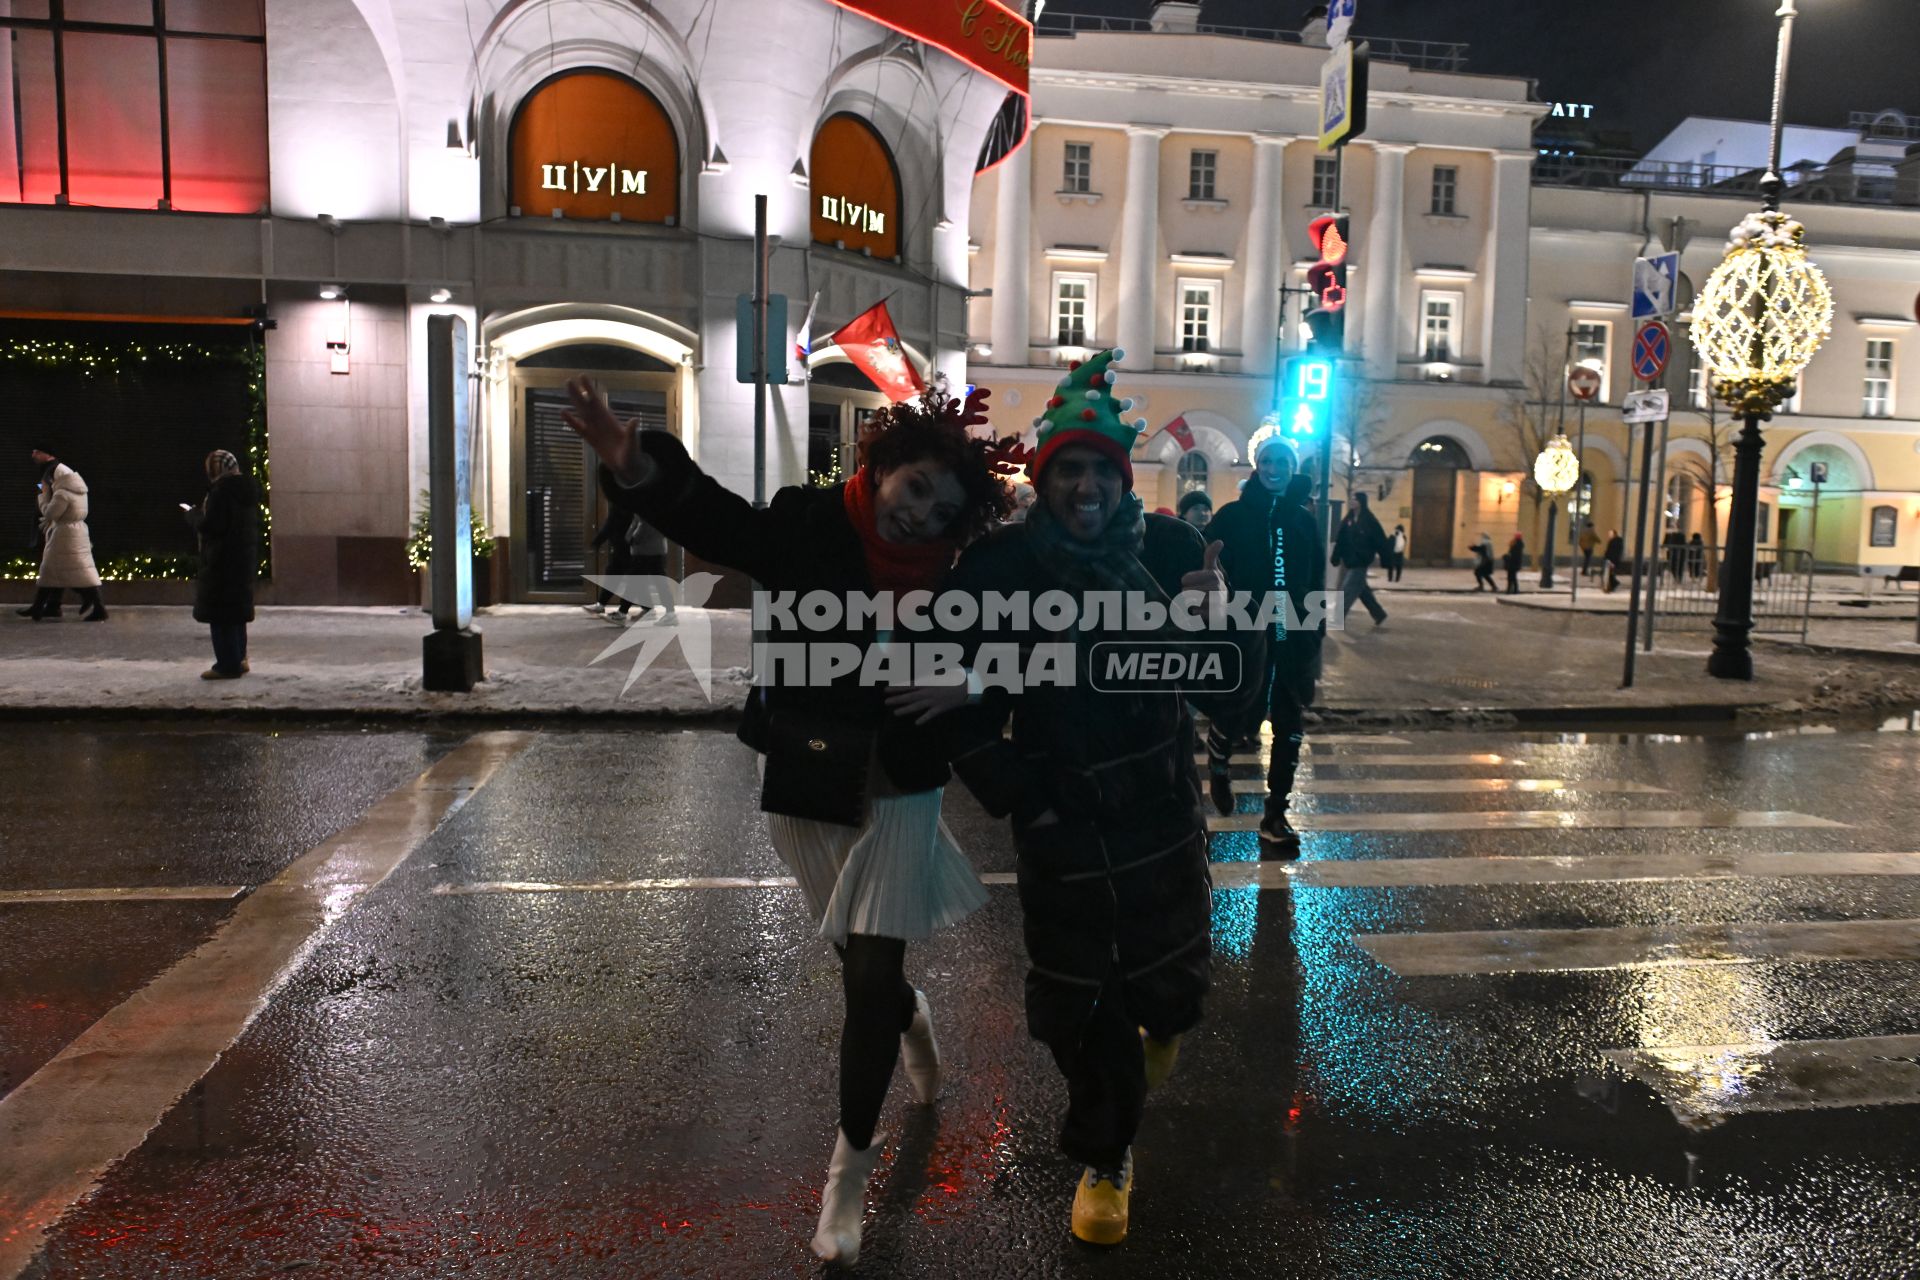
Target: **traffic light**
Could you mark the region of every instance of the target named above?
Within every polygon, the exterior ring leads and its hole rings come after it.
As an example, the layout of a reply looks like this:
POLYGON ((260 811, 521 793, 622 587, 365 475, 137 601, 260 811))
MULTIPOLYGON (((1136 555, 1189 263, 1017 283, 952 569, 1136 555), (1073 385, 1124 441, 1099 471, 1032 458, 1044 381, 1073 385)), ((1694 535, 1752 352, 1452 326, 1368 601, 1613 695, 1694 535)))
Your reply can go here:
POLYGON ((1279 410, 1281 427, 1288 439, 1297 442, 1324 438, 1329 427, 1334 403, 1333 392, 1336 373, 1332 360, 1319 356, 1305 356, 1289 359, 1283 372, 1281 404, 1279 410))
POLYGON ((1309 232, 1319 258, 1308 270, 1307 281, 1312 300, 1305 318, 1312 335, 1312 349, 1328 354, 1339 354, 1344 348, 1347 265, 1351 242, 1349 237, 1350 219, 1346 214, 1326 214, 1310 222, 1309 232))

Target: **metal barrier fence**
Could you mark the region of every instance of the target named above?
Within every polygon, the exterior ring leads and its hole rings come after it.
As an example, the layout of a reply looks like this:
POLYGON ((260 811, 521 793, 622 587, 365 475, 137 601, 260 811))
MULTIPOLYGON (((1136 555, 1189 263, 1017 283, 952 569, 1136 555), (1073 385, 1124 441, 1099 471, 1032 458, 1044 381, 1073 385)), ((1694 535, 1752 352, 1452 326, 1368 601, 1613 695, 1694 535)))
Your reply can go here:
MULTIPOLYGON (((1753 605, 1754 631, 1771 634, 1796 634, 1804 642, 1807 636, 1813 584, 1813 556, 1805 549, 1780 550, 1761 548, 1756 553, 1753 605)), ((1718 608, 1717 575, 1703 547, 1680 546, 1661 548, 1652 565, 1656 585, 1654 593, 1657 626, 1689 630, 1710 629, 1718 608)))

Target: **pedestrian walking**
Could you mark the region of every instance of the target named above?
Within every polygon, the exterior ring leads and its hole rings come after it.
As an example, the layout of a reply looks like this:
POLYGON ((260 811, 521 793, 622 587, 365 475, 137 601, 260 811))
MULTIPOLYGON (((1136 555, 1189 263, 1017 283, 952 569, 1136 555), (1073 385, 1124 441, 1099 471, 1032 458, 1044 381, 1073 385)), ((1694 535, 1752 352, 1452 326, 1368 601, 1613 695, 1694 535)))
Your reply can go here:
POLYGON ((1524 539, 1516 530, 1502 558, 1502 566, 1506 575, 1506 594, 1519 594, 1519 575, 1525 566, 1524 539))
POLYGON ((1340 583, 1343 617, 1357 601, 1363 603, 1376 626, 1384 624, 1388 615, 1375 596, 1368 582, 1368 568, 1388 545, 1383 528, 1370 511, 1367 496, 1363 493, 1356 493, 1336 535, 1332 555, 1332 563, 1342 568, 1340 583))
POLYGON ((1623 568, 1625 556, 1625 545, 1624 538, 1618 530, 1611 530, 1603 550, 1604 574, 1603 591, 1609 593, 1616 589, 1619 575, 1623 568))
POLYGON ((1387 574, 1387 580, 1391 583, 1400 582, 1409 541, 1404 525, 1397 523, 1389 542, 1388 553, 1383 559, 1387 574))
POLYGON ((1686 551, 1686 537, 1677 529, 1669 531, 1662 539, 1667 574, 1670 580, 1677 580, 1685 573, 1686 551))
POLYGON ((1209 796, 1220 815, 1236 809, 1229 764, 1237 738, 1255 737, 1262 717, 1272 724, 1265 807, 1259 834, 1262 857, 1293 858, 1301 846, 1287 816, 1304 738, 1304 716, 1313 699, 1320 672, 1325 628, 1325 605, 1311 597, 1325 591, 1327 566, 1318 522, 1306 505, 1307 489, 1294 485, 1297 456, 1276 428, 1263 428, 1249 445, 1255 464, 1253 478, 1238 500, 1222 508, 1202 536, 1222 544, 1221 563, 1232 591, 1284 593, 1303 625, 1290 627, 1285 618, 1278 619, 1267 639, 1264 675, 1245 706, 1210 719, 1206 745, 1209 796))
POLYGON ((1688 576, 1692 579, 1697 580, 1703 577, 1705 572, 1705 546, 1701 532, 1696 531, 1690 535, 1687 545, 1687 556, 1688 576))
POLYGON ((73 589, 81 597, 83 621, 105 621, 108 616, 100 595, 101 580, 94 562, 86 521, 89 514, 88 486, 76 472, 45 451, 34 449, 31 456, 41 469, 37 501, 42 548, 34 602, 18 613, 34 620, 59 616, 63 591, 73 589))
MULTIPOLYGON (((630 512, 609 503, 605 514, 589 544, 589 551, 606 550, 604 577, 614 579, 631 576, 635 573, 625 531, 635 518, 630 512)), ((604 615, 617 597, 610 587, 603 583, 597 585, 595 599, 581 608, 590 615, 604 615)))
POLYGON ((1475 555, 1474 574, 1476 585, 1476 593, 1484 591, 1497 591, 1494 575, 1495 561, 1493 544, 1490 534, 1484 531, 1472 548, 1475 555))
POLYGON ((1582 555, 1582 563, 1581 574, 1583 578, 1592 576, 1593 568, 1593 559, 1596 551, 1600 546, 1600 539, 1591 519, 1584 521, 1578 540, 1578 546, 1582 555))
MULTIPOLYGON (((1033 473, 1040 496, 1024 525, 999 530, 965 551, 951 584, 971 596, 1064 593, 1075 600, 1083 625, 1070 632, 974 632, 994 639, 1070 646, 1074 681, 986 687, 977 703, 955 711, 954 769, 992 816, 1011 817, 1027 951, 1026 1006, 1029 1032, 1047 1045, 1066 1080, 1068 1105, 1059 1145, 1082 1169, 1070 1217, 1074 1236, 1089 1243, 1118 1244, 1127 1234, 1134 1171, 1131 1150, 1149 1087, 1171 1072, 1182 1034, 1198 1023, 1209 982, 1211 896, 1188 698, 1213 711, 1211 696, 1170 687, 1101 693, 1083 677, 1101 643, 1150 638, 1090 609, 1090 594, 1166 602, 1181 591, 1224 592, 1220 542, 1208 544, 1188 524, 1148 514, 1134 490, 1130 448, 1144 422, 1129 427, 1116 415, 1131 405, 1108 392, 1115 349, 1073 367, 1040 423, 1033 473)), ((1184 640, 1233 639, 1251 670, 1264 660, 1260 631, 1179 631, 1184 640)))
POLYGON ((1194 491, 1185 495, 1180 499, 1177 510, 1178 517, 1191 525, 1197 530, 1204 530, 1214 517, 1214 508, 1209 494, 1204 491, 1194 491))
MULTIPOLYGON (((776 683, 755 687, 737 735, 763 757, 761 797, 775 850, 795 876, 815 924, 840 954, 845 1008, 839 1050, 839 1123, 812 1249, 819 1257, 851 1266, 859 1254, 867 1184, 884 1147, 875 1125, 900 1058, 917 1101, 928 1105, 939 1095, 942 1069, 927 998, 904 977, 905 949, 985 904, 986 892, 940 817, 949 770, 945 728, 889 713, 885 688, 863 682, 856 669, 824 685, 776 683)), ((740 570, 769 592, 905 593, 937 587, 963 545, 1011 511, 1011 495, 991 464, 988 442, 969 436, 967 426, 982 420, 983 392, 962 405, 937 393, 889 406, 876 416, 854 476, 839 485, 784 487, 758 509, 705 474, 674 435, 618 422, 592 378, 571 381, 565 420, 603 459, 600 484, 609 501, 708 561, 740 570)), ((833 631, 808 631, 774 613, 768 641, 853 645, 863 653, 888 642, 869 614, 850 615, 833 631)))
POLYGON ((211 487, 199 507, 180 504, 190 527, 196 532, 199 549, 193 620, 208 625, 215 658, 213 666, 201 674, 203 679, 236 679, 249 672, 247 627, 255 617, 253 585, 258 571, 259 491, 255 483, 241 472, 237 457, 227 450, 214 450, 204 458, 204 471, 211 487))

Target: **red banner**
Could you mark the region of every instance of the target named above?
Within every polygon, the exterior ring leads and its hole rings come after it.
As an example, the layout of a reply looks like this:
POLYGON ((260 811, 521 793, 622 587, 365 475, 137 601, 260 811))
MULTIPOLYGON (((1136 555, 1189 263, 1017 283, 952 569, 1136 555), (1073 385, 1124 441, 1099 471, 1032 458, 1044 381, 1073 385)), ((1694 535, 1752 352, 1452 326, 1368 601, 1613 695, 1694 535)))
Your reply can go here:
POLYGON ((833 0, 842 6, 917 40, 937 47, 1023 94, 1028 93, 1033 30, 1031 24, 999 0, 833 0))
POLYGON ((903 401, 921 392, 925 385, 900 343, 883 299, 831 335, 828 341, 836 346, 892 401, 903 401))
POLYGON ((1181 414, 1167 424, 1163 429, 1165 433, 1170 435, 1181 445, 1183 452, 1193 451, 1197 444, 1189 425, 1181 414))

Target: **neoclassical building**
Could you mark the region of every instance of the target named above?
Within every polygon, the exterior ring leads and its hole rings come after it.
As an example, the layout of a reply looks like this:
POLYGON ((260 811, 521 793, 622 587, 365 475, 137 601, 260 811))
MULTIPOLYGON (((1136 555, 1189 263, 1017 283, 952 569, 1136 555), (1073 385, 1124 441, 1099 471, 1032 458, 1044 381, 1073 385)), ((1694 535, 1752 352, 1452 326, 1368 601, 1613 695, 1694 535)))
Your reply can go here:
MULTIPOLYGON (((816 338, 883 298, 914 357, 964 380, 971 182, 1015 80, 954 44, 917 39, 828 0, 238 0, 192 5, 119 4, 111 30, 60 20, 60 6, 0 3, 0 222, 0 376, 15 414, 94 482, 97 542, 106 560, 188 550, 173 502, 196 496, 198 458, 210 447, 252 448, 271 467, 273 600, 283 603, 387 603, 417 594, 403 546, 425 486, 425 328, 430 313, 457 312, 470 325, 476 505, 495 537, 494 589, 519 600, 577 599, 597 504, 587 452, 558 420, 567 376, 596 373, 622 411, 679 432, 718 479, 745 493, 753 488, 752 387, 736 380, 736 298, 753 287, 756 197, 766 198, 772 289, 790 300, 784 351, 814 297, 816 338), (85 428, 45 417, 90 376, 102 417, 85 428)), ((830 348, 816 351, 814 377, 770 389, 767 491, 825 468, 878 398, 830 348)))
MULTIPOLYGON (((1127 348, 1122 391, 1143 399, 1150 432, 1137 449, 1136 474, 1150 505, 1172 506, 1183 491, 1205 487, 1222 503, 1247 473, 1246 442, 1276 404, 1276 363, 1302 351, 1298 287, 1314 255, 1307 224, 1337 204, 1352 217, 1341 434, 1333 457, 1334 498, 1364 488, 1387 525, 1406 525, 1415 562, 1460 562, 1483 531, 1502 542, 1517 529, 1539 550, 1545 515, 1529 480, 1532 457, 1558 427, 1574 434, 1579 415, 1561 389, 1570 364, 1595 366, 1604 386, 1586 421, 1585 488, 1575 497, 1602 533, 1629 523, 1621 397, 1631 388, 1628 301, 1633 260, 1680 238, 1684 304, 1718 259, 1727 230, 1758 203, 1752 182, 1700 163, 1569 159, 1536 145, 1535 128, 1553 105, 1531 100, 1527 81, 1468 73, 1466 48, 1375 37, 1368 127, 1338 165, 1317 150, 1319 68, 1328 55, 1311 33, 1208 28, 1195 5, 1162 3, 1139 22, 1043 17, 1034 47, 1032 135, 1026 147, 975 183, 971 280, 979 292, 968 313, 975 376, 1029 416, 1068 360, 1107 344, 1127 348), (1162 428, 1179 418, 1190 428, 1192 451, 1162 428)), ((1803 181, 1790 202, 1840 300, 1834 336, 1767 435, 1764 545, 1813 549, 1811 462, 1826 463, 1816 555, 1827 566, 1920 562, 1920 454, 1898 393, 1920 280, 1920 208, 1892 182, 1862 191, 1803 181)), ((1713 498, 1726 503, 1731 436, 1723 413, 1710 421, 1680 315, 1674 325, 1676 356, 1667 376, 1676 408, 1665 447, 1667 530, 1702 531, 1713 498)))

